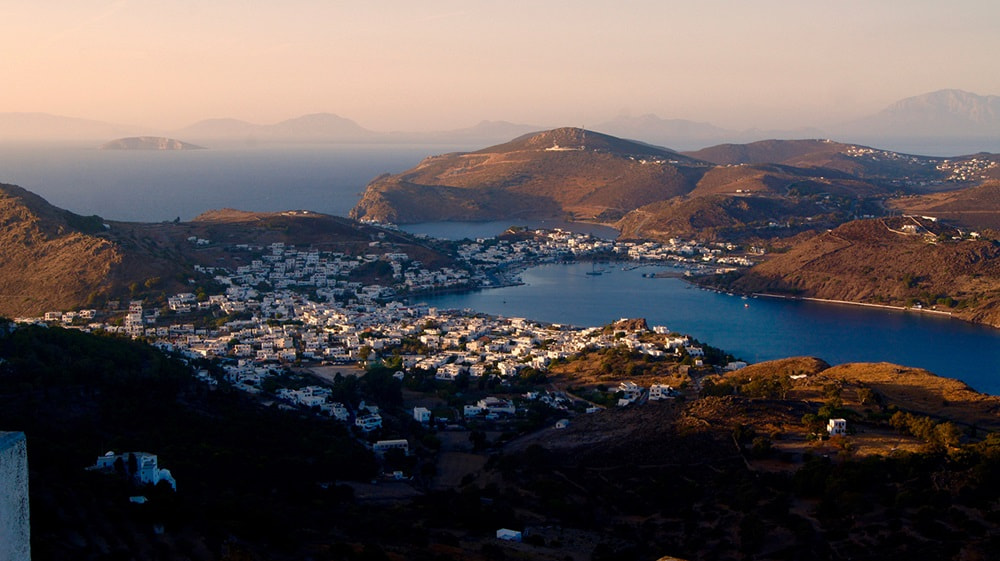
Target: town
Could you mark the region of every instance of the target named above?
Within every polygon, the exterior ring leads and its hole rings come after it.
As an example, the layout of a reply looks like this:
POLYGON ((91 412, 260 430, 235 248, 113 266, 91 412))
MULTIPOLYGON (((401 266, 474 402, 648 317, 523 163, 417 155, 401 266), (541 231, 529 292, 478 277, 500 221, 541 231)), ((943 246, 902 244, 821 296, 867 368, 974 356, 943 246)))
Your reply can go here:
MULTIPOLYGON (((416 423, 446 427, 508 427, 529 407, 544 406, 564 427, 574 413, 598 413, 602 408, 677 397, 678 390, 665 382, 644 387, 628 380, 585 398, 545 385, 545 374, 552 363, 570 360, 582 353, 618 348, 663 364, 663 382, 671 365, 706 369, 705 351, 696 341, 661 326, 637 327, 624 319, 608 328, 544 324, 523 318, 492 317, 468 311, 441 310, 411 301, 435 290, 476 289, 519 283, 519 272, 535 264, 579 259, 621 264, 627 267, 667 263, 678 276, 726 272, 753 263, 732 244, 706 244, 676 239, 667 243, 611 241, 565 231, 513 229, 504 237, 461 242, 457 248, 458 266, 429 270, 399 251, 376 253, 380 242, 370 244, 371 253, 356 257, 275 243, 263 248, 239 243, 231 248, 253 257, 234 270, 197 266, 195 273, 210 275, 222 290, 217 294, 194 292, 174 294, 158 307, 139 299, 123 304, 110 302, 111 310, 53 311, 40 318, 15 318, 18 323, 42 323, 142 339, 193 364, 201 381, 212 386, 224 384, 285 407, 307 409, 351 425, 379 458, 392 448, 409 452, 406 431, 385 429, 381 408, 368 396, 339 396, 335 389, 347 377, 357 377, 375 367, 388 371, 399 386, 427 392, 451 385, 447 400, 425 401, 408 409, 416 423), (392 272, 393 285, 367 284, 345 280, 351 271, 375 265, 392 272), (472 385, 480 390, 458 395, 472 385)), ((746 363, 714 360, 718 368, 738 369, 746 363)), ((209 246, 211 240, 193 239, 189 242, 209 246)))

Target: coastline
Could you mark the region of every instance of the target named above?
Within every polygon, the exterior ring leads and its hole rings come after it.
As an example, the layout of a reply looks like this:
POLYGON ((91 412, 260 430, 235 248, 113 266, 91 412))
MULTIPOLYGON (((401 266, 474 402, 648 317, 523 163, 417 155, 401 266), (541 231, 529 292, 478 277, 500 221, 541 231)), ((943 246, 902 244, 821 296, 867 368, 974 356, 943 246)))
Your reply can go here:
POLYGON ((779 299, 809 301, 822 303, 826 303, 877 308, 903 312, 915 312, 939 315, 949 317, 954 317, 952 312, 921 308, 898 306, 860 302, 810 297, 805 297, 782 295, 767 293, 752 293, 751 295, 757 297, 763 297, 779 299))

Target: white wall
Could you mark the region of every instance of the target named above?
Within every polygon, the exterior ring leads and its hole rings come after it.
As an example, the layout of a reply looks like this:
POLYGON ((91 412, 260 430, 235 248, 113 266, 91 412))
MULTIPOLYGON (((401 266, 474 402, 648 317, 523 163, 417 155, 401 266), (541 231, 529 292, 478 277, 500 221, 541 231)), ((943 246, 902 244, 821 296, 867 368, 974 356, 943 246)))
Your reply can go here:
POLYGON ((19 432, 0 432, 0 561, 30 561, 30 526, 28 488, 27 448, 24 434, 19 432))

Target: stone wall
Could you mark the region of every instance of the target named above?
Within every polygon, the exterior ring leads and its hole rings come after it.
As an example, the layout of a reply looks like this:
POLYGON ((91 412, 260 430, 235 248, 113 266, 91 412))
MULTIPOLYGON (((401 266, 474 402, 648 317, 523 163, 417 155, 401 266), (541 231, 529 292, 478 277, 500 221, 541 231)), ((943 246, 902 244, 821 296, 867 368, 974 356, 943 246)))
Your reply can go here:
POLYGON ((30 561, 30 528, 28 484, 27 449, 25 435, 19 432, 0 432, 0 561, 30 561))

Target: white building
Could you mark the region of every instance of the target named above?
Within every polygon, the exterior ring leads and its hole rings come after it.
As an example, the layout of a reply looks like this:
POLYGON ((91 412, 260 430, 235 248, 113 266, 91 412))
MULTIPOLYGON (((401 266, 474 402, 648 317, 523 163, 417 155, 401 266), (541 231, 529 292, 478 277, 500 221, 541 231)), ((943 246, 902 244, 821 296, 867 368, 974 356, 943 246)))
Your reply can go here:
POLYGON ((509 541, 522 542, 522 532, 504 528, 496 530, 496 538, 500 540, 509 541))
POLYGON ((414 407, 413 412, 413 416, 415 420, 423 424, 429 423, 431 419, 431 411, 424 407, 414 407))
POLYGON ((370 413, 357 417, 355 420, 355 424, 365 432, 369 432, 382 427, 382 419, 379 413, 370 413))
POLYGON ((498 398, 493 396, 490 396, 478 401, 476 405, 479 408, 493 414, 506 414, 513 415, 517 412, 512 401, 498 398))
POLYGON ((630 404, 640 398, 643 392, 643 387, 638 385, 631 381, 624 381, 619 384, 617 390, 623 394, 621 399, 626 399, 630 404))
POLYGON ((114 471, 116 462, 120 459, 126 467, 129 464, 133 455, 136 461, 136 472, 131 474, 135 482, 143 485, 148 484, 156 486, 160 481, 166 481, 176 492, 176 482, 168 469, 159 469, 157 455, 143 452, 136 452, 117 454, 109 451, 103 456, 98 457, 93 469, 104 471, 114 471))
POLYGON ((652 384, 649 390, 649 401, 655 401, 673 398, 673 389, 671 386, 663 384, 652 384))
POLYGON ((829 419, 827 427, 827 430, 830 436, 843 436, 847 434, 847 421, 841 417, 836 419, 829 419))

